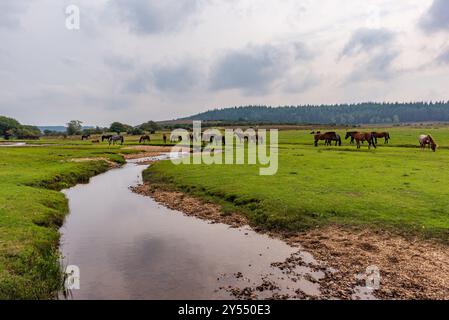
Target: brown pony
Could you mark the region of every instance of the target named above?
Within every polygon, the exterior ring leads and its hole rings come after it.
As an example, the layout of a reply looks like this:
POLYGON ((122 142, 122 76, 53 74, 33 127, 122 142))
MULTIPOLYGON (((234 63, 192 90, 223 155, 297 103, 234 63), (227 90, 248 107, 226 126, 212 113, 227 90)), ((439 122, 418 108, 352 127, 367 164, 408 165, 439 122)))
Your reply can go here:
POLYGON ((354 136, 356 134, 361 132, 355 131, 350 131, 346 133, 346 135, 345 140, 346 140, 350 137, 351 139, 350 144, 354 144, 355 141, 354 136))
POLYGON ((166 134, 163 134, 163 141, 165 145, 167 142, 167 138, 166 134))
POLYGON ((147 142, 145 141, 151 142, 150 136, 148 135, 143 135, 145 136, 141 136, 139 140, 139 144, 143 143, 147 142))
POLYGON ((346 135, 345 139, 347 139, 350 137, 354 139, 357 145, 357 149, 360 149, 361 146, 360 143, 366 141, 369 143, 369 149, 370 149, 372 145, 375 148, 377 148, 375 143, 374 136, 373 137, 372 133, 366 133, 356 132, 354 133, 348 132, 346 135))
POLYGON ((390 139, 391 139, 390 136, 389 132, 372 132, 372 134, 374 138, 376 145, 378 141, 376 140, 379 138, 383 138, 385 139, 384 144, 388 144, 390 139))
POLYGON ((335 133, 337 132, 327 132, 323 134, 315 134, 314 137, 314 144, 317 148, 319 140, 324 140, 326 145, 330 144, 330 141, 337 141, 337 144, 340 139, 340 144, 341 146, 341 141, 340 137, 335 133))

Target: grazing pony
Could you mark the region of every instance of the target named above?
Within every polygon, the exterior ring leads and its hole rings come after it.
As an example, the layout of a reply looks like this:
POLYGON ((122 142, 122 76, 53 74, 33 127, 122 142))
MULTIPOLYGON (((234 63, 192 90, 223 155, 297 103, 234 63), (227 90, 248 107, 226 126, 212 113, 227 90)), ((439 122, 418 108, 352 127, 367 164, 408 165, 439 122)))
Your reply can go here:
POLYGON ((353 133, 348 132, 346 135, 345 139, 347 139, 350 137, 355 140, 355 141, 357 145, 357 149, 360 149, 361 145, 360 143, 366 141, 369 143, 369 148, 370 150, 372 145, 375 148, 377 148, 374 138, 375 137, 371 134, 373 133, 363 133, 359 132, 353 133))
POLYGON ((109 145, 114 144, 115 146, 115 143, 120 141, 121 145, 123 145, 124 141, 124 137, 121 135, 117 135, 115 136, 111 136, 108 141, 109 141, 109 145))
POLYGON ((103 143, 105 140, 110 141, 108 140, 114 136, 112 135, 102 135, 101 140, 103 143))
POLYGON ((96 140, 92 140, 93 145, 94 144, 97 144, 101 142, 97 139, 96 140))
POLYGON ((87 135, 82 135, 82 140, 87 140, 91 137, 90 134, 85 134, 87 135))
POLYGON ((146 142, 144 141, 148 141, 150 144, 151 140, 149 135, 143 135, 145 136, 141 136, 139 140, 139 144, 144 143, 146 142))
POLYGON ((351 139, 350 144, 354 144, 355 141, 354 136, 354 135, 360 132, 357 131, 350 131, 346 133, 346 135, 345 140, 346 140, 350 137, 351 139))
POLYGON ((335 146, 341 146, 342 144, 340 135, 336 134, 335 135, 335 136, 330 138, 325 141, 325 145, 328 146, 332 146, 332 141, 335 141, 335 146))
POLYGON ((331 141, 336 141, 338 145, 339 141, 341 146, 341 139, 339 135, 335 132, 327 132, 323 134, 315 134, 314 137, 314 144, 317 148, 319 140, 324 140, 326 146, 331 144, 331 141))
POLYGON ((435 153, 438 146, 432 136, 430 134, 428 135, 420 135, 419 138, 420 145, 422 150, 424 150, 427 144, 435 153))
POLYGON ((372 134, 374 138, 376 145, 378 141, 376 140, 379 138, 383 138, 385 139, 384 144, 388 144, 390 139, 391 139, 390 136, 389 132, 372 132, 372 134))

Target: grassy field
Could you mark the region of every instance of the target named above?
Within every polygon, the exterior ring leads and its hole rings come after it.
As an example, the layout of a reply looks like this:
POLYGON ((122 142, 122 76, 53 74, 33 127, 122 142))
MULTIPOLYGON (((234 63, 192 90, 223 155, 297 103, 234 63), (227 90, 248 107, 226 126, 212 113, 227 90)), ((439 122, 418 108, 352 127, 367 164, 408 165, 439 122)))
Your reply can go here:
MULTIPOLYGON (((324 147, 322 142, 318 148, 313 146, 313 137, 309 131, 281 131, 279 138, 279 170, 275 176, 259 176, 258 165, 175 165, 170 162, 161 162, 154 165, 145 172, 145 180, 182 190, 203 198, 222 204, 226 212, 238 211, 246 215, 253 223, 266 228, 293 231, 304 230, 311 227, 333 224, 356 226, 370 226, 449 241, 449 186, 447 182, 449 178, 449 128, 389 128, 392 139, 388 146, 379 140, 378 149, 369 151, 365 144, 359 152, 347 141, 343 141, 343 147, 324 147), (423 133, 431 133, 440 147, 436 153, 419 150, 417 137, 423 133)), ((344 129, 340 133, 344 138, 344 129)))
MULTIPOLYGON (((372 226, 432 237, 449 241, 449 204, 447 200, 449 193, 447 164, 449 160, 449 128, 391 128, 392 143, 387 146, 379 143, 379 149, 369 151, 365 145, 359 152, 345 140, 341 147, 313 147, 313 138, 307 130, 281 131, 279 139, 279 170, 276 176, 260 176, 257 165, 174 165, 168 161, 155 164, 145 172, 145 179, 160 183, 165 187, 176 188, 222 204, 226 212, 238 211, 247 216, 253 223, 266 228, 296 231, 328 224, 372 226), (418 150, 417 135, 430 132, 441 146, 436 153, 418 150)), ((128 153, 119 146, 108 147, 107 143, 97 144, 76 137, 67 139, 47 138, 28 143, 41 145, 34 147, 0 147, 0 299, 50 299, 62 286, 58 247, 59 236, 58 229, 68 211, 67 201, 60 190, 88 180, 92 176, 108 169, 107 163, 103 161, 75 162, 69 160, 77 158, 101 157, 118 162, 124 162, 119 153, 128 153)), ((127 137, 125 145, 138 145, 138 137, 127 137)), ((152 135, 152 144, 162 145, 161 134, 152 135)))
POLYGON ((103 161, 77 162, 67 161, 75 158, 96 157, 102 157, 117 162, 123 162, 123 158, 117 154, 120 148, 108 148, 104 146, 89 146, 16 147, 0 147, 0 299, 43 299, 50 298, 62 287, 58 248, 59 236, 58 229, 61 225, 68 210, 67 202, 64 195, 59 190, 69 187, 81 182, 87 182, 90 177, 106 170, 109 166, 103 161))

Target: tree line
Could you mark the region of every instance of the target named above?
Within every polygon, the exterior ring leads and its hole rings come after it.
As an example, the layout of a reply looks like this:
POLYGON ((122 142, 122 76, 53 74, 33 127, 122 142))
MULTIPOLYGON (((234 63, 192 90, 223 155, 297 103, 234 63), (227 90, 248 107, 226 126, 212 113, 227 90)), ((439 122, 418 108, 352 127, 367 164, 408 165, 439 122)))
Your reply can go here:
POLYGON ((320 105, 284 106, 279 107, 263 106, 244 106, 210 110, 190 117, 185 118, 182 120, 191 120, 237 122, 268 123, 283 124, 324 124, 347 125, 370 124, 390 124, 416 122, 444 122, 449 121, 449 101, 443 101, 439 102, 381 103, 370 102, 366 103, 348 104, 320 105))
POLYGON ((0 116, 0 136, 2 136, 7 140, 13 137, 20 139, 36 139, 42 134, 38 127, 34 126, 20 124, 16 119, 0 116))

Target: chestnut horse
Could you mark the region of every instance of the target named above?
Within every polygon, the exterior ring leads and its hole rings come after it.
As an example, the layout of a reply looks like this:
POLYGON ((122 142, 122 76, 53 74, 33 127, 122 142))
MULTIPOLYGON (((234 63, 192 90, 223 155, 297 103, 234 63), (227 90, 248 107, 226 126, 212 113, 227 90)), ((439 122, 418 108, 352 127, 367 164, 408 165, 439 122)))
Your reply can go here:
POLYGON ((376 140, 379 138, 383 138, 385 139, 384 144, 388 144, 390 139, 391 139, 390 136, 389 132, 372 132, 372 134, 374 138, 376 145, 378 141, 376 140))
POLYGON ((430 134, 428 135, 420 135, 419 138, 420 145, 422 150, 424 150, 427 144, 434 152, 435 152, 438 146, 432 136, 430 134))
POLYGON ((369 143, 369 148, 370 150, 372 145, 375 148, 377 148, 375 142, 374 137, 372 133, 368 133, 354 132, 356 133, 347 132, 345 139, 351 138, 350 137, 354 139, 357 145, 357 149, 360 149, 361 145, 360 143, 366 141, 369 143))
POLYGON ((319 140, 323 140, 325 141, 325 145, 330 145, 331 143, 331 141, 338 141, 336 142, 341 144, 341 139, 337 133, 335 132, 327 132, 323 134, 315 134, 314 137, 314 144, 317 148, 319 140))

